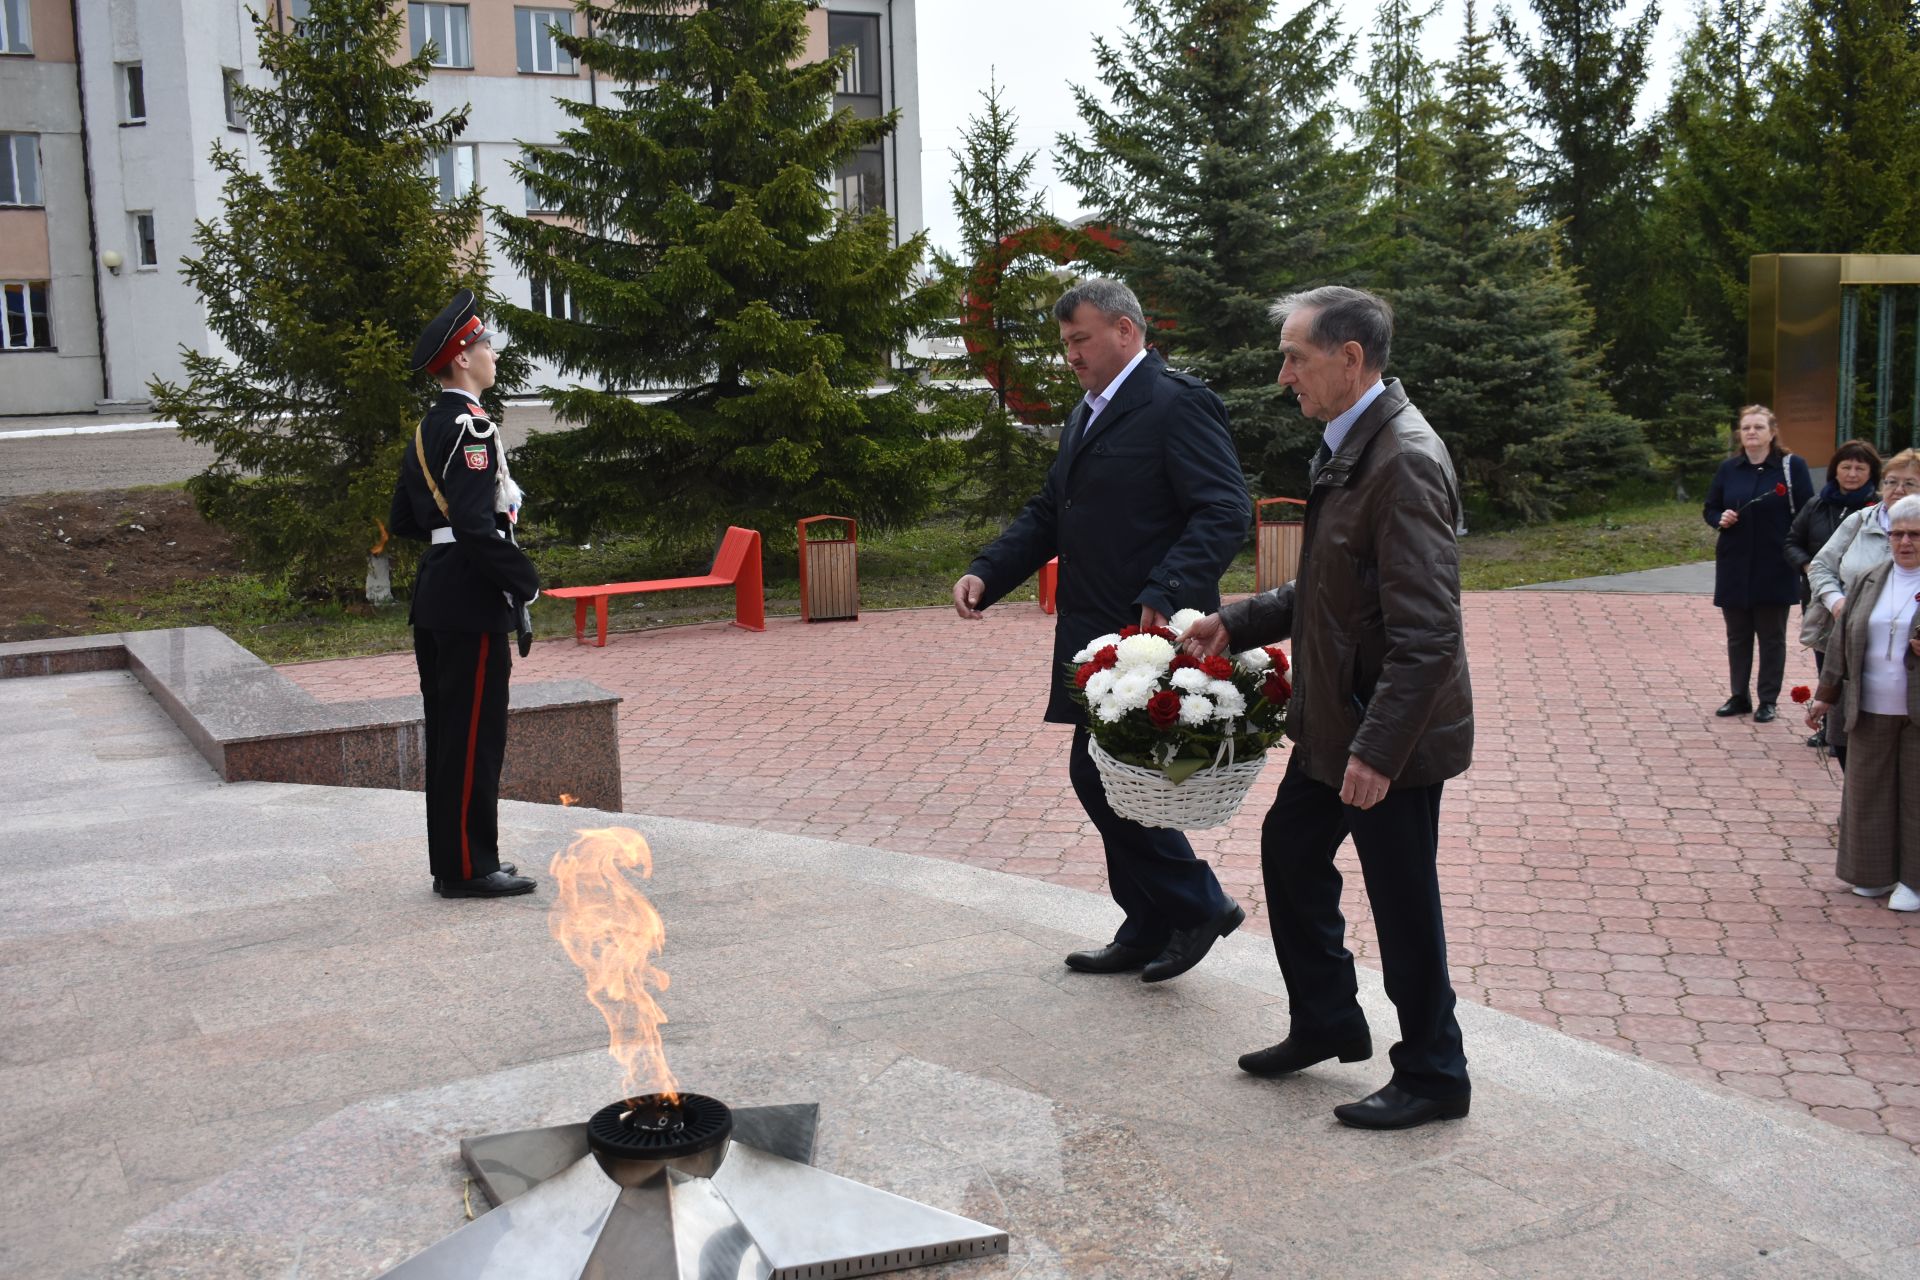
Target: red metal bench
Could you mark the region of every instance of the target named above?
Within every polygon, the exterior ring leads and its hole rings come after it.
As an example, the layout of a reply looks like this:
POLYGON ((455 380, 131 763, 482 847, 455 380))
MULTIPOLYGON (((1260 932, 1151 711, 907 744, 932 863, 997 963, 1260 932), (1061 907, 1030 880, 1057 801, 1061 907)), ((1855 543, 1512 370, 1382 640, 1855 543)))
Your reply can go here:
POLYGON ((612 596, 732 585, 735 590, 735 618, 731 625, 757 633, 765 630, 761 535, 756 531, 730 526, 724 535, 708 575, 590 586, 548 588, 543 595, 575 601, 576 642, 584 644, 585 615, 591 602, 597 618, 597 647, 605 647, 608 621, 608 599, 612 596))

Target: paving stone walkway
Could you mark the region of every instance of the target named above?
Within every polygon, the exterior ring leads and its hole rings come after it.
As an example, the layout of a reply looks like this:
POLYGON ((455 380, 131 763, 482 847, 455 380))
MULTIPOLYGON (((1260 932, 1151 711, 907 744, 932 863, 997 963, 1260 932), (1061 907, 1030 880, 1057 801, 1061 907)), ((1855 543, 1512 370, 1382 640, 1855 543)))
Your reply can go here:
MULTIPOLYGON (((1768 727, 1710 715, 1725 695, 1721 620, 1703 599, 1681 595, 1511 592, 1470 594, 1465 608, 1479 728, 1475 767, 1446 794, 1441 859, 1454 971, 1461 996, 1920 1151, 1920 920, 1850 894, 1831 872, 1840 775, 1826 772, 1793 714, 1768 727)), ((1105 886, 1100 849, 1067 784, 1065 729, 1040 723, 1051 618, 1017 603, 969 625, 938 609, 866 614, 858 622, 810 625, 778 618, 759 636, 716 625, 616 635, 606 649, 542 642, 516 672, 523 679, 584 677, 620 694, 625 808, 637 812, 729 823, 942 857, 1092 890, 1105 886)), ((1194 841, 1263 929, 1257 826, 1279 774, 1274 763, 1235 822, 1194 841)), ((324 700, 405 693, 414 682, 409 654, 280 668, 324 700)), ((1349 894, 1364 960, 1373 950, 1363 899, 1349 894)), ((1811 662, 1796 650, 1787 683, 1810 682, 1811 662)))

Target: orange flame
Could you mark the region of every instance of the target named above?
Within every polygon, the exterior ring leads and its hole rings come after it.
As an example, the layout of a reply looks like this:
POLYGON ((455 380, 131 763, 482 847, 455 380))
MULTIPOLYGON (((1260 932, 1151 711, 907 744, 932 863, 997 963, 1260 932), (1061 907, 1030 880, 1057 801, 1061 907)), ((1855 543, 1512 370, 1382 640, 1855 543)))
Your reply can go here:
POLYGON ((564 807, 569 807, 579 802, 577 797, 568 793, 562 792, 559 797, 559 803, 564 807))
POLYGON ((638 867, 642 878, 652 875, 650 847, 636 830, 620 827, 578 831, 576 840, 556 855, 548 868, 557 888, 548 929, 586 976, 589 998, 606 1020, 610 1033, 610 1054, 623 1065, 625 1098, 658 1092, 677 1102, 679 1087, 666 1062, 659 1027, 668 1020, 648 989, 664 992, 669 984, 669 975, 649 962, 664 947, 664 925, 653 905, 630 882, 625 869, 638 867))

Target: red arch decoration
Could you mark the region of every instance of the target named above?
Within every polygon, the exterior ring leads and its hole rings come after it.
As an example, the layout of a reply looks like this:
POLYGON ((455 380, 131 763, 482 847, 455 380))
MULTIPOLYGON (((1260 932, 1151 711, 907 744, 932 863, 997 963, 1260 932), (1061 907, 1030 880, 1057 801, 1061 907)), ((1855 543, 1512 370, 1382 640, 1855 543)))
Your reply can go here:
MULTIPOLYGON (((1076 228, 1042 224, 1015 232, 1001 239, 995 249, 975 264, 963 303, 963 339, 970 355, 978 355, 981 348, 973 334, 991 321, 987 299, 1009 263, 1022 256, 1039 253, 1062 265, 1087 257, 1089 251, 1102 250, 1117 256, 1126 254, 1125 242, 1110 228, 1092 225, 1076 228)), ((1022 382, 1002 387, 999 369, 989 366, 984 371, 988 384, 1005 394, 1007 405, 1022 422, 1032 426, 1053 422, 1058 416, 1054 408, 1035 387, 1022 382)))

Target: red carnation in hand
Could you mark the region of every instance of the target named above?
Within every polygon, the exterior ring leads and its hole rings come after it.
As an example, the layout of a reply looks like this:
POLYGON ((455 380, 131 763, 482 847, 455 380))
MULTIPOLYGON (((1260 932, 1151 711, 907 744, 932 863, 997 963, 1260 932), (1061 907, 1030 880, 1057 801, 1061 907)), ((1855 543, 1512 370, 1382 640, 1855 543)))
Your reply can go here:
POLYGON ((1276 671, 1283 673, 1289 670, 1290 663, 1286 654, 1279 646, 1269 646, 1264 649, 1272 662, 1276 671))
POLYGON ((1784 483, 1777 483, 1774 487, 1774 495, 1785 497, 1789 493, 1788 486, 1784 483))
POLYGON ((1176 671, 1184 669, 1202 669, 1202 662, 1183 652, 1176 655, 1170 665, 1170 671, 1176 671))
POLYGON ((1180 694, 1169 690, 1155 694, 1149 699, 1146 709, 1154 726, 1164 730, 1172 727, 1179 719, 1181 703, 1180 694))
POLYGON ((1274 672, 1267 677, 1262 688, 1262 694, 1268 702, 1277 704, 1289 700, 1293 689, 1290 682, 1282 673, 1274 672))
POLYGON ((1079 666, 1076 672, 1075 681, 1077 688, 1084 690, 1089 680, 1100 668, 1090 661, 1079 666))
POLYGON ((1227 680, 1232 677, 1233 669, 1231 661, 1225 657, 1216 655, 1207 657, 1201 662, 1197 664, 1203 672, 1212 679, 1219 680, 1227 680))
POLYGON ((1796 686, 1790 692, 1790 697, 1794 703, 1803 704, 1811 700, 1813 691, 1807 686, 1796 686))
POLYGON ((1091 661, 1096 670, 1103 670, 1110 669, 1116 666, 1118 661, 1117 646, 1108 645, 1096 652, 1091 661))

